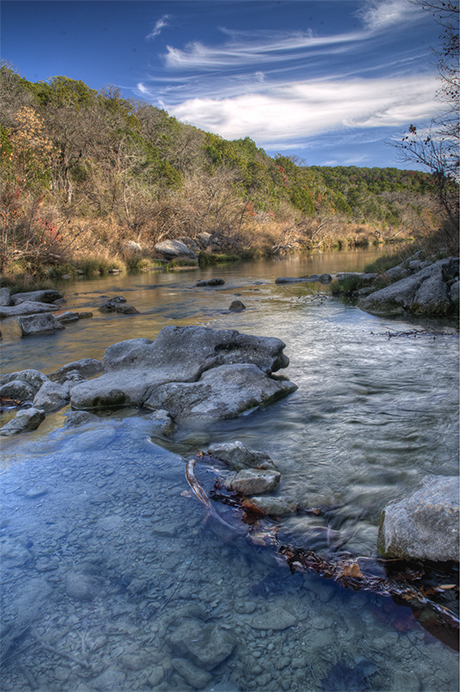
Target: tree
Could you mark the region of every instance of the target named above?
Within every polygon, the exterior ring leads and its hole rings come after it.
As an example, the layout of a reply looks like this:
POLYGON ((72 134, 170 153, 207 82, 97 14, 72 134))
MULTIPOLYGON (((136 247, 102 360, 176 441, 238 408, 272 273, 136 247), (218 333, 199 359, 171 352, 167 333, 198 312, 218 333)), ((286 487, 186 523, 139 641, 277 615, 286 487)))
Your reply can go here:
POLYGON ((435 21, 440 25, 439 43, 431 49, 435 55, 440 84, 437 97, 442 105, 440 112, 429 124, 419 126, 411 124, 396 147, 399 151, 399 161, 417 163, 427 168, 433 174, 437 196, 451 223, 457 225, 458 216, 459 146, 459 117, 460 91, 458 66, 459 60, 459 3, 453 0, 409 0, 414 4, 433 14, 435 21))

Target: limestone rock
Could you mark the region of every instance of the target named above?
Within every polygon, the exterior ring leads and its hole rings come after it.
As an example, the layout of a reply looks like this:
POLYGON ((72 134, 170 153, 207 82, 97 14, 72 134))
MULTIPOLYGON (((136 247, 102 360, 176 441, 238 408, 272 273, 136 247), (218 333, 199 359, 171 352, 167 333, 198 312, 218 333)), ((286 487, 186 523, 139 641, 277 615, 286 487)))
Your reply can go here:
POLYGON ((185 618, 172 634, 169 639, 169 644, 173 650, 184 656, 191 658, 193 663, 206 670, 211 670, 224 661, 233 651, 235 643, 230 633, 224 630, 217 624, 206 623, 192 618, 185 618))
POLYGON ((68 427, 76 427, 87 424, 93 422, 99 422, 100 418, 95 415, 85 411, 73 411, 69 413, 64 424, 68 427))
POLYGON ((89 577, 83 573, 78 571, 72 571, 66 574, 66 584, 65 586, 67 595, 71 598, 81 601, 92 601, 96 594, 94 586, 89 577))
POLYGON ((239 300, 235 300, 230 304, 229 309, 231 312, 240 312, 246 309, 246 306, 239 300))
POLYGON ((129 305, 120 305, 116 307, 116 312, 122 314, 140 314, 138 310, 133 306, 129 305))
POLYGON ((62 323, 60 324, 64 324, 74 322, 80 320, 78 312, 67 311, 55 317, 62 323))
POLYGON ((429 316, 435 314, 440 316, 449 312, 451 305, 448 286, 443 280, 441 267, 432 272, 430 277, 424 281, 415 295, 410 311, 417 315, 424 315, 429 316))
POLYGON ((280 631, 296 625, 297 623, 297 619, 293 614, 281 607, 277 607, 260 614, 255 615, 249 622, 250 626, 254 629, 261 630, 267 630, 280 631))
POLYGON ((244 495, 254 495, 266 493, 275 489, 279 483, 281 475, 278 471, 264 471, 252 469, 245 469, 240 471, 235 475, 228 478, 225 483, 227 489, 236 491, 244 495))
POLYGON ((88 378, 94 377, 102 372, 102 363, 100 360, 93 358, 85 358, 71 362, 63 366, 49 377, 54 381, 63 382, 67 377, 68 374, 76 371, 83 377, 88 378))
POLYGON ((166 240, 155 244, 154 249, 161 254, 167 259, 174 259, 183 257, 197 261, 198 257, 194 251, 188 248, 186 244, 178 240, 166 240))
POLYGON ((169 383, 155 387, 143 404, 148 408, 155 409, 159 408, 167 410, 174 420, 182 421, 194 419, 213 420, 222 420, 236 417, 242 413, 262 405, 268 405, 294 391, 297 387, 290 382, 270 379, 257 366, 245 364, 223 365, 203 373, 199 381, 192 383, 169 383))
POLYGON ((47 413, 58 410, 66 406, 70 399, 69 392, 69 388, 64 386, 58 382, 54 382, 50 380, 43 385, 33 399, 33 407, 41 409, 47 413))
POLYGON ((253 450, 244 445, 241 441, 237 441, 230 443, 217 443, 210 446, 208 450, 208 454, 219 459, 224 462, 232 469, 237 471, 250 468, 269 469, 276 470, 276 467, 272 459, 264 452, 253 450))
POLYGON ((47 313, 43 314, 33 315, 28 316, 18 317, 18 323, 21 330, 22 336, 26 336, 35 334, 55 332, 65 328, 56 318, 55 316, 47 313))
POLYGON ((16 414, 16 416, 0 429, 0 436, 5 437, 10 436, 24 432, 32 431, 38 428, 41 423, 45 418, 45 412, 42 410, 34 408, 27 409, 21 410, 16 414))
POLYGON ((187 682, 195 689, 203 689, 212 679, 212 675, 208 672, 195 665, 190 661, 182 658, 174 658, 171 662, 174 669, 178 671, 187 682))
POLYGON ((11 293, 10 289, 6 287, 2 287, 1 289, 0 287, 0 306, 9 306, 11 303, 11 293))
POLYGON ((211 278, 213 279, 205 280, 201 280, 196 282, 196 286, 198 287, 211 286, 217 286, 224 285, 225 283, 224 279, 218 278, 211 278))
POLYGON ((165 435, 169 435, 174 431, 175 425, 169 413, 166 410, 160 409, 155 411, 149 416, 149 420, 153 421, 156 431, 161 434, 165 435))
POLYGON ((142 246, 138 243, 134 241, 130 240, 127 240, 123 245, 124 248, 129 252, 133 254, 142 251, 142 246))
POLYGON ((398 265, 391 268, 386 271, 386 275, 392 279, 393 281, 397 281, 406 277, 411 273, 403 267, 398 265))
POLYGON ((0 318, 5 318, 13 316, 30 315, 44 313, 48 313, 59 309, 58 306, 38 302, 27 301, 13 305, 0 307, 0 318))
POLYGON ((212 237, 213 236, 209 233, 205 232, 201 232, 196 235, 196 239, 198 243, 201 247, 206 248, 210 245, 212 237))
POLYGON ((24 370, 6 374, 0 377, 0 385, 6 384, 15 380, 20 380, 25 382, 32 386, 36 393, 43 384, 49 380, 47 376, 39 371, 34 369, 27 369, 24 370))
POLYGON ((250 503, 255 506, 269 516, 277 517, 294 513, 297 509, 298 503, 295 499, 285 496, 279 496, 259 497, 255 496, 250 498, 250 503))
POLYGON ((456 303, 460 302, 459 301, 460 293, 459 289, 460 287, 460 283, 458 279, 450 286, 449 298, 450 297, 451 302, 456 303))
POLYGON ((29 383, 23 380, 17 379, 9 382, 0 386, 0 397, 3 397, 21 401, 21 402, 28 401, 32 401, 37 390, 29 383))
POLYGON ((98 309, 99 311, 105 313, 112 312, 116 312, 118 307, 123 303, 127 302, 123 296, 116 296, 103 303, 98 309))
POLYGON ((16 293, 11 298, 11 303, 15 305, 26 302, 35 302, 49 304, 64 297, 59 291, 52 289, 45 289, 30 292, 16 293))
POLYGON ((106 350, 103 360, 103 374, 98 379, 76 385, 71 392, 72 408, 87 410, 123 406, 144 406, 153 410, 165 410, 173 420, 201 419, 214 420, 234 417, 247 410, 270 403, 296 390, 297 386, 287 380, 271 378, 270 373, 288 365, 289 361, 283 352, 285 344, 276 338, 250 336, 231 330, 215 330, 203 327, 164 327, 154 341, 147 339, 134 339, 114 344, 106 350))
POLYGON ((386 557, 440 561, 459 561, 459 477, 426 476, 416 491, 410 496, 390 503, 384 508, 378 538, 378 550, 386 557))

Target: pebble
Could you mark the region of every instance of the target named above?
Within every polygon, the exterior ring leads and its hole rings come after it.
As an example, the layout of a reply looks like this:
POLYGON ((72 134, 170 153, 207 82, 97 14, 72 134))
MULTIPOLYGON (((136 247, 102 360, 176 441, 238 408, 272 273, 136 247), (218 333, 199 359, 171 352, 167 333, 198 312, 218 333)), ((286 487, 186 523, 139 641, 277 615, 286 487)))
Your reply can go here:
POLYGON ((252 628, 259 630, 267 630, 280 631, 296 625, 297 623, 297 618, 288 611, 281 607, 277 607, 258 615, 254 616, 249 623, 252 628))

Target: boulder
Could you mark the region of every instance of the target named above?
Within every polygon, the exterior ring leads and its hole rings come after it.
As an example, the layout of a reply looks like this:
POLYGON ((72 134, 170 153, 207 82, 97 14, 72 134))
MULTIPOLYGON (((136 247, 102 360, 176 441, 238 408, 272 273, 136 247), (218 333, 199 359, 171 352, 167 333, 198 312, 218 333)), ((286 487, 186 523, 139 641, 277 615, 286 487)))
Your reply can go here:
POLYGON ((431 274, 432 268, 428 267, 412 275, 372 293, 359 303, 359 307, 363 310, 378 315, 396 316, 400 315, 409 310, 414 300, 416 293, 422 284, 431 274))
POLYGON ((459 301, 460 293, 459 289, 460 285, 460 283, 458 279, 450 286, 449 297, 452 303, 458 303, 459 301))
POLYGON ((143 338, 124 341, 114 344, 107 349, 103 358, 103 369, 105 373, 128 368, 156 370, 155 374, 166 381, 196 381, 205 370, 225 364, 252 363, 266 373, 270 374, 289 365, 289 359, 282 353, 286 345, 281 340, 273 337, 258 337, 239 333, 235 330, 219 330, 198 326, 179 327, 175 326, 167 326, 162 329, 154 341, 143 338))
POLYGON ((0 318, 5 318, 13 316, 27 315, 31 315, 43 313, 48 313, 59 309, 58 305, 51 305, 43 303, 28 301, 15 305, 0 307, 0 318))
POLYGON ((246 309, 246 306, 239 300, 233 300, 229 307, 229 311, 234 312, 238 312, 242 311, 246 309))
POLYGON ((386 271, 386 275, 393 281, 397 281, 406 277, 411 273, 403 267, 398 265, 391 268, 386 271))
POLYGON ((15 305, 26 302, 36 302, 48 304, 53 303, 57 300, 62 299, 63 295, 59 291, 52 289, 47 289, 43 290, 39 290, 30 292, 16 293, 11 298, 11 304, 15 305))
POLYGON ((192 238, 188 236, 184 236, 179 239, 179 241, 183 243, 191 250, 196 254, 200 253, 200 248, 198 244, 192 238))
POLYGON ((389 558, 396 558, 445 562, 459 560, 459 477, 427 476, 413 493, 409 496, 390 503, 384 508, 379 530, 377 547, 381 554, 389 558))
POLYGON ((200 418, 207 419, 231 418, 252 408, 270 403, 296 390, 297 386, 287 380, 280 380, 270 377, 271 373, 288 365, 289 359, 282 353, 285 345, 280 339, 239 334, 236 330, 215 330, 198 326, 180 327, 169 326, 162 329, 154 342, 148 339, 134 339, 114 344, 106 350, 103 360, 103 374, 97 379, 76 385, 71 392, 72 408, 87 410, 123 406, 144 406, 154 410, 163 409, 174 419, 200 418))
POLYGON ((49 380, 40 389, 33 399, 33 406, 44 411, 47 413, 61 409, 68 404, 70 398, 69 393, 69 387, 49 380))
POLYGON ((0 386, 0 397, 18 400, 22 402, 27 401, 32 401, 37 390, 29 383, 23 380, 17 379, 18 380, 13 380, 0 386))
POLYGON ((206 372, 205 371, 198 382, 172 382, 155 387, 148 398, 144 402, 144 406, 151 409, 165 409, 175 421, 204 420, 220 420, 234 418, 243 413, 262 405, 268 405, 294 391, 298 388, 290 382, 271 379, 254 365, 247 364, 221 365, 206 372))
POLYGON ((451 311, 452 305, 447 281, 451 281, 458 273, 458 261, 454 258, 448 258, 436 262, 425 267, 419 271, 388 286, 372 293, 358 304, 361 309, 376 315, 397 316, 409 311, 416 315, 431 316, 442 316, 451 311))
POLYGON ((268 470, 266 471, 254 469, 243 469, 237 473, 229 476, 225 481, 225 485, 228 490, 233 490, 243 495, 256 495, 270 492, 276 488, 280 481, 281 475, 278 471, 268 470))
POLYGON ((168 260, 182 258, 188 258, 197 261, 198 259, 197 254, 184 243, 178 240, 166 240, 155 244, 154 249, 168 260))
POLYGON ((16 416, 0 429, 0 436, 5 437, 37 429, 46 416, 45 412, 42 410, 34 408, 30 408, 19 411, 16 416))
POLYGON ((206 248, 210 245, 212 237, 213 236, 209 233, 205 232, 201 232, 196 235, 196 240, 198 243, 202 248, 206 248))
POLYGON ((65 329, 65 327, 57 320, 55 316, 48 313, 33 315, 21 317, 17 320, 21 330, 22 336, 26 336, 36 334, 53 332, 65 329))
POLYGON ((237 471, 250 468, 267 469, 277 470, 272 459, 264 452, 253 450, 244 445, 241 441, 236 441, 231 443, 217 443, 209 447, 208 454, 222 461, 232 469, 237 471))
POLYGON ((320 274, 319 281, 322 284, 328 284, 332 282, 332 276, 329 274, 325 273, 321 275, 320 274))
POLYGON ((98 375, 102 372, 102 361, 92 358, 85 358, 77 361, 74 361, 63 366, 49 377, 54 381, 63 382, 67 377, 68 374, 76 371, 83 377, 88 378, 98 375))
POLYGON ((124 249, 133 254, 142 251, 142 246, 138 243, 134 241, 130 240, 127 240, 123 245, 124 249))
POLYGON ((419 316, 444 315, 449 312, 451 307, 450 292, 449 288, 443 279, 442 268, 438 267, 422 284, 415 295, 411 307, 411 312, 419 316))
POLYGON ((10 289, 6 287, 2 287, 1 289, 0 287, 0 306, 9 306, 11 303, 11 293, 10 289))
POLYGON ((33 387, 35 393, 39 390, 42 385, 50 379, 47 376, 39 371, 34 369, 28 369, 6 374, 0 377, 0 385, 6 384, 15 380, 21 380, 27 383, 33 387))

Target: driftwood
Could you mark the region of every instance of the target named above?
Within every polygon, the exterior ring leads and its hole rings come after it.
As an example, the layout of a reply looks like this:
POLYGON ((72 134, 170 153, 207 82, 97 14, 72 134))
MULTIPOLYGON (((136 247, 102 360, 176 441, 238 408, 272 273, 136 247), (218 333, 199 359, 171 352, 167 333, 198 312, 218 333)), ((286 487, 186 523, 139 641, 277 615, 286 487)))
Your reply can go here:
MULTIPOLYGON (((458 595, 458 584, 449 583, 432 586, 427 585, 416 587, 411 581, 421 579, 425 573, 423 567, 406 569, 402 560, 371 559, 366 557, 324 557, 314 551, 281 544, 276 535, 276 526, 268 524, 267 519, 260 510, 248 520, 248 501, 234 493, 230 498, 214 492, 212 497, 241 510, 241 517, 248 525, 245 537, 248 543, 274 548, 280 561, 288 566, 291 572, 313 573, 322 577, 331 579, 342 587, 351 588, 356 591, 360 590, 391 598, 399 605, 409 606, 422 626, 453 648, 458 650, 459 618, 453 611, 433 600, 430 596, 439 596, 447 592, 454 592, 458 595), (377 562, 391 573, 399 565, 403 569, 394 578, 367 573, 363 564, 367 561, 373 563, 377 562), (444 628, 444 636, 438 632, 444 628)), ((195 464, 202 455, 186 461, 186 478, 194 494, 206 507, 209 515, 234 532, 236 528, 223 519, 215 509, 205 491, 195 476, 195 464)))

